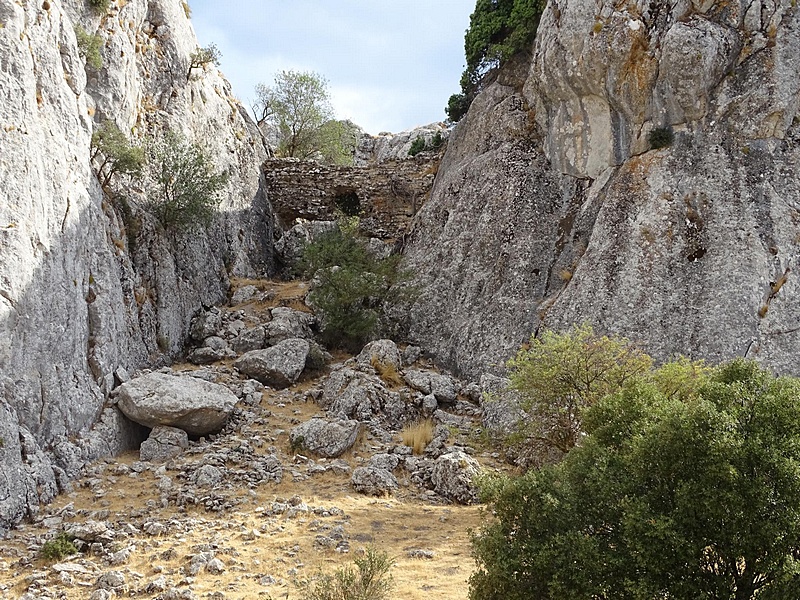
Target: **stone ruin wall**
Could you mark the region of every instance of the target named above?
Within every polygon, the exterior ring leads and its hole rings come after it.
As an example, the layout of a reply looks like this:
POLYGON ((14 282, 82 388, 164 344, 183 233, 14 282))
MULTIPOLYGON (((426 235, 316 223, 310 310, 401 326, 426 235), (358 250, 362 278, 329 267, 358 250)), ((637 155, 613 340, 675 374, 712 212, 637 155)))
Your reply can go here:
POLYGON ((427 152, 406 159, 385 161, 379 164, 358 167, 326 166, 312 162, 289 159, 267 159, 262 168, 266 182, 267 192, 281 227, 288 230, 297 219, 314 220, 332 220, 343 214, 350 216, 357 214, 361 217, 361 229, 370 235, 388 241, 398 240, 406 233, 413 217, 429 197, 442 155, 427 152))

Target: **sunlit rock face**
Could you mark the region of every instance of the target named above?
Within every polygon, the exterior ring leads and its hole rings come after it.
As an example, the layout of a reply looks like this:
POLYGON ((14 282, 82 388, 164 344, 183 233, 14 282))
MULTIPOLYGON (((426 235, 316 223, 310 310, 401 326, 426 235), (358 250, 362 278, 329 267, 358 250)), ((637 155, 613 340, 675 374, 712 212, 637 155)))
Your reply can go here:
POLYGON ((162 0, 114 2, 103 16, 93 12, 83 0, 32 2, 0 1, 0 363, 0 530, 37 510, 38 502, 50 499, 89 459, 127 449, 147 435, 111 408, 104 409, 108 392, 120 380, 114 373, 160 363, 180 349, 192 316, 201 305, 215 303, 226 296, 229 276, 262 274, 272 272, 272 216, 258 168, 266 156, 260 136, 231 94, 230 87, 212 64, 189 71, 190 55, 199 45, 181 2, 162 0), (90 161, 92 132, 105 120, 112 120, 136 144, 161 136, 167 127, 204 146, 219 168, 230 172, 219 215, 209 227, 167 234, 145 209, 154 192, 143 180, 116 178, 104 194, 90 161), (103 65, 98 69, 88 66, 76 38, 76 27, 99 38, 103 65))
POLYGON ((660 360, 678 353, 716 361, 742 355, 759 359, 780 372, 799 373, 800 330, 796 323, 800 301, 797 271, 800 213, 800 120, 798 113, 800 74, 800 11, 788 0, 777 3, 702 2, 594 3, 566 0, 548 3, 531 54, 508 65, 475 101, 468 114, 452 134, 431 197, 417 217, 406 263, 417 271, 420 298, 408 318, 412 336, 452 368, 473 375, 485 370, 500 371, 515 349, 541 327, 562 329, 585 320, 601 330, 631 337, 660 360), (675 138, 667 148, 651 149, 650 132, 667 127, 675 138))

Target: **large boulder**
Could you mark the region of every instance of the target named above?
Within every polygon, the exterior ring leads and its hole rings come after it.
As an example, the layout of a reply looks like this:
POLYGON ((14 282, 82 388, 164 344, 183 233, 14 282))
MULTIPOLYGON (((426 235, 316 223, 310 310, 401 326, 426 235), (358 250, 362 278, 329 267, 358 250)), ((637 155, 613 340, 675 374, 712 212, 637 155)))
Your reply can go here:
POLYGON ((455 451, 439 456, 434 465, 431 478, 435 493, 460 504, 470 504, 477 501, 477 492, 474 480, 480 471, 480 467, 476 460, 461 451, 455 451))
POLYGON ((200 436, 220 430, 236 404, 237 398, 229 389, 221 385, 188 376, 179 376, 158 372, 154 372, 135 378, 119 387, 117 399, 120 410, 130 419, 145 426, 153 428, 161 425, 179 428, 194 436, 200 436))
POLYGON ((234 363, 235 367, 244 374, 274 388, 285 388, 297 381, 305 366, 310 349, 310 345, 308 341, 302 339, 292 338, 280 342, 269 348, 247 352, 234 363))
POLYGON ((352 447, 358 436, 360 426, 358 421, 352 420, 341 420, 331 421, 321 418, 314 418, 294 428, 290 433, 290 440, 293 445, 323 457, 332 458, 339 456, 352 447))

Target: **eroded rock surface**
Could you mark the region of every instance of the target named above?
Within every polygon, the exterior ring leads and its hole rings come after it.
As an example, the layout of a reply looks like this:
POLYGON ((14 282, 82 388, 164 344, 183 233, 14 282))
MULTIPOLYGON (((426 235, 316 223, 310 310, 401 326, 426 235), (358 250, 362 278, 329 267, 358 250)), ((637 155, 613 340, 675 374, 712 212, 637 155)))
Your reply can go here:
POLYGON ((407 250, 407 266, 415 271, 420 297, 410 316, 412 336, 439 361, 455 371, 475 377, 488 370, 502 374, 504 362, 541 327, 563 329, 585 320, 604 332, 629 336, 660 361, 680 353, 717 362, 740 355, 758 359, 780 372, 800 374, 795 357, 800 350, 800 333, 793 317, 799 310, 796 225, 800 219, 800 120, 798 114, 800 75, 800 13, 788 1, 768 2, 594 3, 569 0, 547 4, 530 57, 512 60, 482 92, 452 134, 429 201, 419 213, 407 250), (675 140, 670 147, 651 151, 648 136, 656 128, 671 128, 675 140))

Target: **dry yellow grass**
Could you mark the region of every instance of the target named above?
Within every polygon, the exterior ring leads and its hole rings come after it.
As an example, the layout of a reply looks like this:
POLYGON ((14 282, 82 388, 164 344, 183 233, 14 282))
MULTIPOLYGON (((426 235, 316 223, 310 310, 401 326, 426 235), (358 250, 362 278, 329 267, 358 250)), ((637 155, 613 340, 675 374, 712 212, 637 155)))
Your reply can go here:
POLYGON ((425 419, 412 424, 406 425, 401 432, 401 436, 403 443, 407 446, 411 447, 414 454, 418 455, 422 453, 427 445, 433 438, 433 431, 434 427, 433 422, 429 419, 425 419))
POLYGON ((394 365, 382 362, 378 358, 373 356, 370 363, 380 378, 392 388, 403 387, 405 383, 402 377, 397 370, 394 365))

